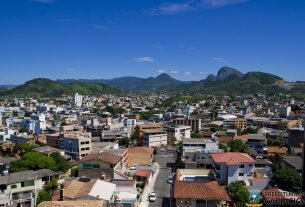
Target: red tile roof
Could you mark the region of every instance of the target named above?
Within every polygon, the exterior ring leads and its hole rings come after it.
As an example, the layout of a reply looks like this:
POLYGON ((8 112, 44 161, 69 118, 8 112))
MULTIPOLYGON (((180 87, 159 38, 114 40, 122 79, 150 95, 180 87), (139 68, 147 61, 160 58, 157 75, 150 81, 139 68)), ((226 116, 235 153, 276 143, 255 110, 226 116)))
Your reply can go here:
POLYGON ((177 199, 187 198, 191 199, 206 200, 227 201, 231 201, 230 197, 229 196, 224 187, 220 186, 217 181, 207 182, 192 182, 180 181, 176 181, 174 185, 174 197, 177 199))
POLYGON ((154 151, 154 149, 149 147, 132 147, 134 148, 129 148, 128 151, 128 153, 148 153, 152 155, 154 151))
POLYGON ((253 178, 249 180, 252 184, 255 183, 262 182, 260 181, 264 181, 268 178, 253 178))
POLYGON ((113 164, 117 164, 121 159, 121 157, 108 152, 103 152, 99 153, 96 153, 90 154, 86 156, 82 159, 81 160, 80 162, 84 162, 88 161, 99 160, 107 162, 113 164))
POLYGON ((225 152, 227 153, 222 153, 212 154, 212 156, 213 160, 217 163, 225 163, 228 165, 237 165, 243 163, 255 163, 255 160, 248 155, 248 154, 236 152, 225 152))
POLYGON ((136 175, 136 176, 148 178, 151 176, 151 172, 147 170, 137 170, 136 175))

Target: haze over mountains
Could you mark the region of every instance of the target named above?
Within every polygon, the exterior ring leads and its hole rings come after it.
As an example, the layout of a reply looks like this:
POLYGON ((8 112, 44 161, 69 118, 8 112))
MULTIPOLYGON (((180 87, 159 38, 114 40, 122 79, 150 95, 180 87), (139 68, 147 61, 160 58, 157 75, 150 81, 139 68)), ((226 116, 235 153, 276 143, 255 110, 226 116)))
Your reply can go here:
POLYGON ((156 77, 143 78, 135 77, 125 77, 110 79, 66 79, 53 81, 48 79, 34 79, 12 89, 4 89, 0 90, 0 95, 5 96, 47 96, 70 95, 77 92, 82 94, 95 95, 106 93, 114 93, 122 91, 159 91, 182 92, 195 92, 215 94, 253 94, 260 93, 273 94, 277 92, 282 92, 288 90, 278 86, 285 81, 280 77, 272 74, 261 72, 249 72, 244 74, 234 68, 226 67, 221 67, 216 76, 211 74, 206 77, 208 78, 198 81, 181 81, 176 79, 165 73, 160 74, 156 77))

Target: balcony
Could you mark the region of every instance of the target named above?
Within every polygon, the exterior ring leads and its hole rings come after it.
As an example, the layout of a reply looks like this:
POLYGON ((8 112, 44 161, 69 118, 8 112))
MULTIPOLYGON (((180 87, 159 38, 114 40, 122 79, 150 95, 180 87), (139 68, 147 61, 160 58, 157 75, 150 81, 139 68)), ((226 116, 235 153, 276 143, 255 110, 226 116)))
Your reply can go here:
POLYGON ((25 192, 23 193, 13 194, 12 196, 12 200, 15 202, 13 203, 18 202, 16 203, 21 202, 28 200, 31 200, 33 197, 33 193, 31 192, 25 192))

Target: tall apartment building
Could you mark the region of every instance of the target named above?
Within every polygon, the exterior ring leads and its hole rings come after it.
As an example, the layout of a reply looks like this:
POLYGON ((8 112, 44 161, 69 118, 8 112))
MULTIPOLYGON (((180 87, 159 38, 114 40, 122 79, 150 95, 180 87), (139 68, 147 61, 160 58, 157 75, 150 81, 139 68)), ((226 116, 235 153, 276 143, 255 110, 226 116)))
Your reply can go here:
POLYGON ((141 145, 142 145, 142 140, 144 131, 147 130, 155 130, 157 131, 162 129, 163 127, 163 126, 155 124, 140 124, 133 127, 132 134, 134 133, 137 136, 138 140, 138 144, 141 145))
POLYGON ((82 105, 83 98, 81 94, 80 96, 77 92, 74 97, 74 103, 76 107, 81 107, 82 105))
POLYGON ((144 130, 142 140, 142 145, 148 147, 158 147, 162 146, 167 145, 167 133, 166 131, 158 130, 144 130))
POLYGON ((72 160, 80 160, 92 152, 91 135, 91 133, 87 132, 82 132, 78 131, 76 132, 72 132, 64 134, 62 136, 60 139, 60 149, 64 150, 66 154, 71 156, 72 160))
POLYGON ((190 126, 186 126, 180 125, 182 126, 166 126, 167 131, 168 135, 168 140, 172 142, 177 141, 181 141, 185 139, 191 138, 191 128, 190 126))
POLYGON ((197 132, 201 130, 201 119, 197 118, 175 118, 177 119, 173 119, 173 124, 174 126, 181 125, 185 125, 190 126, 192 131, 196 131, 197 132))
POLYGON ((236 127, 243 131, 244 130, 247 128, 247 120, 242 118, 237 118, 236 120, 235 118, 235 123, 236 127))
POLYGON ((225 153, 222 153, 212 154, 213 163, 215 168, 216 176, 216 178, 220 184, 225 185, 227 185, 234 181, 246 181, 246 183, 249 179, 253 179, 255 170, 254 164, 256 163, 254 159, 249 156, 248 154, 236 152, 229 152, 225 153))

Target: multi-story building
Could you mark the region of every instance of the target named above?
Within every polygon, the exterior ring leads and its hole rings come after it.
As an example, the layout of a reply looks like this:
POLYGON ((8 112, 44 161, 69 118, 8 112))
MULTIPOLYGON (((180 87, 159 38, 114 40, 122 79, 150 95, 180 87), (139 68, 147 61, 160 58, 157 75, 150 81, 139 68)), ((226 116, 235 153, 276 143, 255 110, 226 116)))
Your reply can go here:
POLYGON ((244 130, 247 128, 247 120, 242 118, 237 118, 236 120, 235 118, 235 123, 236 127, 243 131, 244 130))
POLYGON ((145 130, 155 130, 157 131, 162 129, 163 127, 163 126, 156 124, 140 124, 138 125, 137 125, 133 128, 134 132, 134 133, 138 139, 138 144, 142 145, 142 140, 143 134, 145 130))
POLYGON ((216 176, 216 178, 220 184, 225 185, 227 185, 234 181, 248 181, 248 180, 253 178, 254 176, 255 169, 254 164, 255 164, 255 160, 248 155, 248 154, 236 152, 229 152, 225 153, 222 153, 212 154, 213 163, 215 168, 216 176))
POLYGON ((60 146, 60 133, 56 133, 52 134, 46 134, 46 141, 47 145, 55 148, 59 148, 60 146))
POLYGON ((168 136, 168 140, 172 143, 179 141, 181 141, 185 139, 191 138, 191 127, 189 126, 184 126, 180 125, 182 126, 166 126, 168 136))
MULTIPOLYGON (((267 141, 265 136, 260 134, 248 134, 248 138, 246 143, 247 143, 248 146, 254 153, 252 157, 268 158, 267 157, 267 150, 266 145, 267 147, 267 141)), ((251 154, 251 151, 250 152, 251 154)))
POLYGON ((201 119, 197 118, 175 118, 177 119, 173 119, 173 125, 175 126, 179 125, 183 125, 190 126, 192 131, 193 131, 197 132, 201 130, 202 125, 201 124, 201 119))
POLYGON ((144 130, 143 133, 142 141, 142 145, 148 147, 158 147, 167 145, 168 140, 167 133, 166 131, 158 130, 144 130))
POLYGON ((15 144, 24 144, 26 143, 31 144, 35 144, 36 138, 34 135, 30 134, 23 133, 21 134, 14 134, 10 136, 10 141, 15 144))
POLYGON ((83 158, 87 155, 92 152, 91 137, 91 133, 78 131, 76 132, 64 133, 60 139, 60 149, 64 150, 67 155, 71 156, 72 160, 79 160, 83 158))
MULTIPOLYGON (((97 179, 110 180, 114 178, 114 175, 115 171, 120 171, 122 168, 122 156, 116 155, 112 153, 105 151, 98 153, 90 154, 84 157, 79 163, 78 170, 79 168, 79 177, 83 176, 92 178, 97 179)), ((127 149, 126 152, 123 153, 127 153, 127 149)))
POLYGON ((228 128, 233 125, 235 125, 235 121, 237 117, 235 115, 227 114, 219 114, 217 118, 217 120, 222 121, 223 121, 223 127, 224 129, 228 128))
POLYGON ((74 103, 76 107, 81 107, 82 105, 83 98, 81 94, 80 96, 77 92, 74 97, 74 103))
POLYGON ((32 207, 36 206, 36 201, 39 190, 43 189, 46 183, 50 181, 52 177, 57 177, 58 174, 48 169, 40 169, 42 170, 32 171, 32 170, 20 172, 12 173, 7 176, 0 176, 0 206, 17 206, 32 207))
POLYGON ((279 111, 279 115, 281 118, 285 118, 289 116, 291 112, 291 106, 286 106, 288 107, 281 107, 279 111))
POLYGON ((211 169, 212 167, 211 153, 221 153, 224 151, 220 149, 218 149, 217 143, 210 140, 205 139, 201 138, 189 138, 191 139, 187 139, 183 140, 183 152, 182 159, 184 163, 186 168, 193 168, 191 169, 198 168, 202 168, 211 169))

